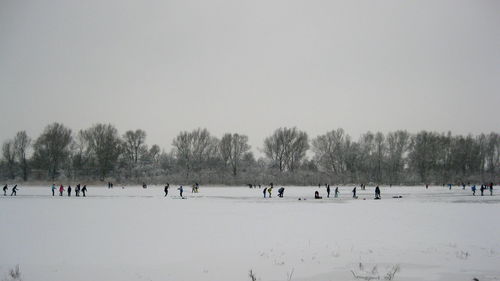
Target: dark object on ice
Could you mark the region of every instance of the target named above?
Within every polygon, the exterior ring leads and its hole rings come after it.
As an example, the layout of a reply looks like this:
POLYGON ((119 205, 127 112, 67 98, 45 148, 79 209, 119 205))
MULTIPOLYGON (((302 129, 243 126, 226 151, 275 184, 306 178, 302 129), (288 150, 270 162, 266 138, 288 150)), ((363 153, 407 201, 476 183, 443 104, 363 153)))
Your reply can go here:
POLYGON ((180 193, 180 197, 182 198, 183 192, 183 188, 181 185, 178 189, 180 193))
POLYGON ((11 195, 9 196, 17 196, 17 189, 18 191, 17 185, 14 185, 14 187, 12 189, 11 195))
POLYGON ((323 199, 321 198, 323 197, 319 196, 319 192, 317 191, 316 191, 315 192, 314 198, 317 199, 323 199))
POLYGON ((391 198, 403 198, 400 194, 399 196, 397 195, 396 195, 391 198))
POLYGON ((381 199, 381 194, 379 186, 376 186, 375 191, 375 199, 381 199))
POLYGON ((8 189, 7 184, 3 187, 4 196, 8 195, 6 193, 8 189))
POLYGON ((265 199, 266 197, 267 188, 266 186, 263 190, 263 193, 265 199))
POLYGON ((77 184, 75 188, 75 196, 78 197, 79 197, 80 189, 81 191, 80 184, 77 184))
POLYGON ((145 190, 147 187, 147 186, 144 182, 142 186, 145 190))
POLYGON ((354 187, 353 191, 352 189, 353 197, 353 198, 357 198, 356 193, 356 187, 354 187))
POLYGON ((84 198, 86 195, 87 188, 86 185, 84 185, 81 190, 83 195, 84 198))
POLYGON ((327 196, 329 199, 330 193, 330 185, 328 184, 326 189, 327 191, 327 196))
POLYGON ((285 189, 286 188, 282 187, 278 189, 278 197, 279 197, 283 198, 283 194, 285 189))
POLYGON ((71 196, 71 191, 72 189, 70 185, 69 185, 67 189, 68 198, 69 197, 71 196))

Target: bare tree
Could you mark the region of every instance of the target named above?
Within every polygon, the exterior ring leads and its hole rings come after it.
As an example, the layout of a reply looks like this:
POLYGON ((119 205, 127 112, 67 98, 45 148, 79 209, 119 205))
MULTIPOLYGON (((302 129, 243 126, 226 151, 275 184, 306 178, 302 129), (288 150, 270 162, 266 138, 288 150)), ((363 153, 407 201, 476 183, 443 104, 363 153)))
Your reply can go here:
POLYGON ((28 172, 29 170, 27 156, 27 152, 30 147, 31 143, 31 138, 27 135, 26 131, 21 131, 16 134, 15 140, 14 138, 15 155, 21 168, 23 180, 26 181, 28 178, 28 172))
POLYGON ((2 148, 2 153, 5 163, 7 170, 7 177, 11 179, 15 178, 15 162, 16 154, 14 141, 10 140, 8 140, 3 143, 2 148))
POLYGON ((401 175, 404 169, 405 162, 404 155, 408 151, 409 147, 410 134, 406 131, 396 131, 388 134, 386 140, 387 146, 388 160, 388 178, 391 183, 399 183, 401 175))
POLYGON ((34 145, 34 157, 35 161, 39 166, 47 169, 50 178, 54 179, 57 177, 60 166, 67 158, 70 152, 69 147, 72 140, 71 129, 67 128, 63 125, 59 123, 54 123, 47 126, 42 134, 37 139, 34 145))
POLYGON ((109 172, 115 168, 120 152, 121 141, 116 128, 110 124, 97 124, 84 131, 83 135, 87 140, 92 155, 98 168, 101 179, 107 176, 109 172))
POLYGON ((132 163, 137 164, 140 157, 141 148, 145 146, 146 132, 140 129, 134 131, 130 130, 126 132, 123 136, 123 140, 124 152, 129 158, 132 163))
POLYGON ((339 175, 345 171, 345 166, 344 162, 345 154, 345 143, 349 136, 347 136, 342 128, 338 128, 340 129, 330 131, 323 135, 316 137, 312 142, 312 148, 315 155, 314 159, 315 159, 321 169, 329 173, 339 175))
POLYGON ((246 154, 250 149, 250 145, 248 145, 248 137, 244 135, 226 133, 221 139, 219 143, 219 152, 224 163, 224 164, 228 163, 231 167, 233 176, 236 176, 241 162, 246 154))
POLYGON ((272 160, 279 169, 280 172, 287 170, 291 171, 300 166, 301 162, 304 158, 309 146, 307 133, 300 131, 296 128, 285 128, 278 128, 271 136, 266 138, 264 142, 264 152, 268 158, 272 160))
POLYGON ((174 152, 179 165, 184 168, 187 179, 189 176, 191 171, 199 171, 207 162, 210 159, 215 155, 217 151, 218 141, 210 135, 207 129, 201 129, 199 128, 190 132, 182 132, 173 140, 174 152))

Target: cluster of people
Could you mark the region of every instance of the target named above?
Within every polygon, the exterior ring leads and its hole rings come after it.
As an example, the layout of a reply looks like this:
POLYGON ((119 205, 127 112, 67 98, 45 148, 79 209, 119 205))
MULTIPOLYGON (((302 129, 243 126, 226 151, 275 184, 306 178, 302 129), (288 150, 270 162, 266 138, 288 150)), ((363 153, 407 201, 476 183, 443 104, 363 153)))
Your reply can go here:
MULTIPOLYGON (((12 187, 10 196, 17 196, 17 191, 19 190, 17 186, 17 184, 16 184, 12 187)), ((4 184, 6 185, 3 188, 3 192, 4 194, 2 195, 7 196, 8 186, 8 184, 4 184)))
POLYGON ((198 183, 194 183, 192 186, 192 193, 198 193, 199 191, 199 185, 198 183))
MULTIPOLYGON (((87 188, 84 184, 82 188, 80 184, 77 184, 74 189, 76 198, 77 197, 80 197, 80 192, 84 198, 85 197, 86 197, 87 188)), ((67 196, 71 198, 72 188, 69 184, 66 190, 62 184, 59 187, 59 196, 63 196, 65 191, 67 192, 67 196)), ((55 195, 57 188, 55 184, 54 184, 51 186, 52 196, 56 196, 55 195)))
MULTIPOLYGON (((490 194, 490 196, 493 196, 493 184, 492 182, 489 184, 482 184, 480 188, 481 197, 482 196, 484 196, 484 192, 485 190, 489 190, 490 194)), ((475 185, 471 186, 471 188, 474 197, 476 194, 476 186, 475 185)))
MULTIPOLYGON (((263 195, 265 199, 267 194, 268 196, 266 197, 271 198, 272 198, 272 193, 274 186, 274 184, 272 183, 270 183, 269 187, 265 187, 263 190, 263 195)), ((280 187, 278 190, 278 197, 283 198, 285 189, 284 187, 280 187)))

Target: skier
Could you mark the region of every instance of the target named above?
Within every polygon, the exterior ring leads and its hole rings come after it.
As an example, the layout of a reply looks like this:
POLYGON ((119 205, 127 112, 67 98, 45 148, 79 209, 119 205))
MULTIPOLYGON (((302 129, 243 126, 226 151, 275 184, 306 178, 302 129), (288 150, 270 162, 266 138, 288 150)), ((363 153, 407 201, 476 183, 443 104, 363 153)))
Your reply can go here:
POLYGON ((3 188, 4 196, 8 195, 7 194, 8 187, 7 186, 9 185, 6 184, 3 188))
POLYGON ((282 187, 278 189, 278 197, 284 198, 283 197, 283 196, 285 188, 283 187, 282 187))
POLYGON ((473 193, 473 197, 474 195, 475 197, 476 187, 474 184, 471 188, 473 193))
POLYGON ((352 189, 353 197, 353 198, 357 198, 356 193, 356 187, 354 187, 353 191, 352 189))
POLYGON ((67 189, 68 197, 72 196, 71 195, 71 193, 72 189, 70 185, 69 185, 67 189))
POLYGON ((263 193, 265 199, 266 197, 267 188, 266 186, 263 190, 263 193))
POLYGON ((330 185, 328 184, 326 189, 327 191, 327 198, 329 198, 330 192, 330 185))
POLYGON ((381 194, 379 186, 376 186, 375 191, 375 199, 381 199, 381 194))
POLYGON ((163 196, 166 197, 168 195, 169 183, 167 183, 164 188, 165 195, 163 196))
POLYGON ((55 196, 55 193, 56 187, 54 183, 51 187, 52 192, 52 196, 55 196))
POLYGON ((64 189, 63 185, 60 185, 59 192, 61 197, 62 196, 63 196, 64 189))
POLYGON ((12 187, 12 192, 10 196, 17 196, 17 189, 18 191, 17 185, 14 185, 13 189, 12 187))
POLYGON ((83 197, 86 197, 86 193, 87 189, 86 185, 84 185, 81 190, 82 192, 83 197))
POLYGON ((338 186, 337 188, 336 186, 334 193, 335 193, 334 197, 337 198, 339 194, 338 186))
POLYGON ((180 193, 180 197, 183 198, 183 188, 181 185, 178 189, 180 193))

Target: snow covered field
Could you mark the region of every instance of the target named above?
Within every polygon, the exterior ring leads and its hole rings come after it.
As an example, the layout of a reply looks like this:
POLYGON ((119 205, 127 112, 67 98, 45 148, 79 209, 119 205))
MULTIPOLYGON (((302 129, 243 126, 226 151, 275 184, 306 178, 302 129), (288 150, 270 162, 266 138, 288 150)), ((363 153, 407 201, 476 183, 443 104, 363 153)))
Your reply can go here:
POLYGON ((171 186, 169 197, 163 198, 163 187, 150 187, 145 190, 139 187, 114 188, 88 187, 88 197, 51 197, 49 187, 21 187, 17 197, 0 196, 0 281, 10 268, 19 263, 24 281, 150 280, 223 281, 250 280, 248 273, 251 268, 259 280, 303 280, 318 281, 355 280, 352 271, 358 276, 383 278, 394 266, 399 265, 400 269, 393 280, 471 280, 474 276, 481 280, 500 280, 500 196, 473 197, 469 189, 437 187, 382 187, 382 200, 373 200, 373 187, 367 187, 366 191, 358 190, 359 200, 350 199, 352 187, 340 187, 341 198, 326 198, 325 187, 286 187, 284 198, 276 198, 277 188, 273 190, 273 198, 262 199, 262 190, 242 187, 200 187, 200 193, 192 195, 189 187, 185 191, 188 200, 180 200, 175 186, 171 186), (324 200, 313 200, 314 190, 319 190, 324 200), (391 195, 403 195, 401 199, 393 199, 391 195), (298 197, 307 197, 306 201, 297 201, 298 197))

